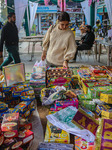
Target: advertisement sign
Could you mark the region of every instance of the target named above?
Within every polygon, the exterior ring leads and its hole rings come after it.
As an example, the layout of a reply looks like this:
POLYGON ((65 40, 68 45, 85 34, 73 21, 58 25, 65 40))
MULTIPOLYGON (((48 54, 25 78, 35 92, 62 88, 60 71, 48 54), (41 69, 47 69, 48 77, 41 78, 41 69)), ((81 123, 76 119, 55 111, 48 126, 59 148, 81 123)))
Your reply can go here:
POLYGON ((37 9, 37 13, 57 13, 57 5, 53 6, 38 6, 37 9))

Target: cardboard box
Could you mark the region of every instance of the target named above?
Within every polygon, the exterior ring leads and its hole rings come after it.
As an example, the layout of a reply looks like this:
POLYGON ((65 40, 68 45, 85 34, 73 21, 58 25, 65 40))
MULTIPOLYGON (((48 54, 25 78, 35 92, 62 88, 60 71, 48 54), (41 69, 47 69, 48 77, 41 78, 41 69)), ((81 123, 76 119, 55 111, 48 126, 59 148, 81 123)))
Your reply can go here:
POLYGON ((105 104, 103 105, 97 105, 95 112, 97 115, 101 115, 102 118, 105 118, 112 119, 112 105, 105 104))
POLYGON ((59 143, 65 143, 66 144, 70 142, 70 140, 69 133, 68 133, 63 130, 59 128, 58 128, 52 124, 48 121, 47 120, 47 125, 46 130, 44 142, 48 142, 59 143))
POLYGON ((108 86, 107 86, 93 87, 88 89, 88 94, 92 97, 90 98, 95 98, 93 99, 98 98, 99 100, 100 97, 100 93, 107 91, 112 91, 112 85, 108 86))
POLYGON ((28 143, 34 139, 34 133, 32 131, 28 130, 24 129, 26 130, 20 131, 19 130, 18 138, 21 142, 22 140, 23 145, 28 143))
POLYGON ((4 132, 4 137, 8 138, 17 137, 18 135, 18 127, 19 117, 19 113, 9 113, 4 115, 1 127, 2 132, 4 132))
POLYGON ((112 104, 112 91, 108 91, 110 92, 104 92, 100 94, 100 100, 105 102, 106 103, 112 104))

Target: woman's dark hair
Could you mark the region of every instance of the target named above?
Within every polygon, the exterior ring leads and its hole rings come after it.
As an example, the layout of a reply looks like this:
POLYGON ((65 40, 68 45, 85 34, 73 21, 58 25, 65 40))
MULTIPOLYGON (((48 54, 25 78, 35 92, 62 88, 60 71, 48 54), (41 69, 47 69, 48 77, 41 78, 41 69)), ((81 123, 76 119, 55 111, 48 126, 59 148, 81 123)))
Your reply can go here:
POLYGON ((66 12, 61 12, 58 17, 58 21, 68 21, 69 22, 70 21, 70 17, 68 13, 66 12))
POLYGON ((7 17, 8 18, 10 18, 14 15, 16 14, 14 12, 10 12, 7 17))

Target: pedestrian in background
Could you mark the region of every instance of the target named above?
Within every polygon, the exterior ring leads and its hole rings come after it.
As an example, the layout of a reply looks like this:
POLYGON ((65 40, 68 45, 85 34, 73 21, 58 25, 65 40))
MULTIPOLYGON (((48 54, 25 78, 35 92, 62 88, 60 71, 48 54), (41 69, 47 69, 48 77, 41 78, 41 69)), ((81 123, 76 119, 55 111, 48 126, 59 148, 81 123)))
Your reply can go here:
POLYGON ((85 36, 86 32, 86 25, 84 20, 83 22, 80 26, 79 28, 81 32, 81 36, 85 36))
POLYGON ((74 58, 74 57, 76 50, 76 45, 74 36, 73 32, 69 27, 70 17, 68 13, 66 12, 61 12, 58 17, 58 22, 57 24, 53 26, 53 25, 49 28, 44 38, 43 43, 43 52, 41 57, 43 61, 44 60, 47 59, 47 66, 52 67, 57 67, 62 66, 66 68, 68 68, 68 61, 74 58))
POLYGON ((3 53, 3 45, 5 41, 5 46, 7 50, 8 54, 8 56, 4 62, 0 65, 0 69, 2 72, 2 67, 7 65, 11 63, 13 60, 15 64, 18 63, 20 63, 21 62, 18 50, 19 50, 18 45, 19 40, 17 26, 16 28, 15 22, 16 20, 15 13, 12 12, 8 14, 8 21, 3 28, 1 34, 0 49, 0 57, 2 57, 3 53))

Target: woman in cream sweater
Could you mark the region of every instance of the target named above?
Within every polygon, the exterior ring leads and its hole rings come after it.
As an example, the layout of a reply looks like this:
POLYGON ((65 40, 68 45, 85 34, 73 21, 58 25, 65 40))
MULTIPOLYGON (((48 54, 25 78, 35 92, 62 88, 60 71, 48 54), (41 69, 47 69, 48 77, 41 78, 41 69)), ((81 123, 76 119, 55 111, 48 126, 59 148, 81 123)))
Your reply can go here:
POLYGON ((68 13, 64 12, 61 12, 58 18, 58 24, 54 26, 52 25, 48 30, 44 38, 43 43, 43 52, 41 58, 43 60, 47 59, 47 66, 52 67, 59 67, 64 66, 62 67, 68 68, 68 61, 74 58, 75 53, 76 51, 76 47, 75 38, 73 32, 69 27, 70 18, 68 13))

